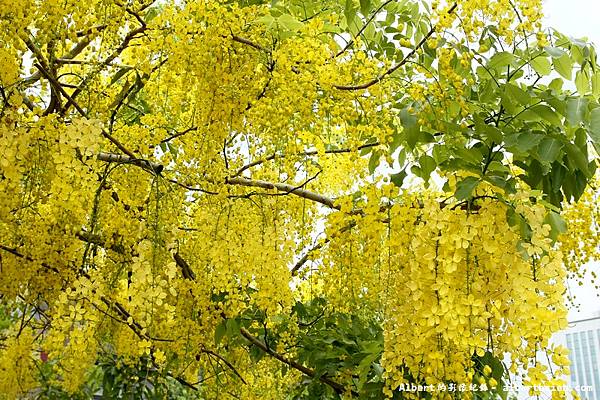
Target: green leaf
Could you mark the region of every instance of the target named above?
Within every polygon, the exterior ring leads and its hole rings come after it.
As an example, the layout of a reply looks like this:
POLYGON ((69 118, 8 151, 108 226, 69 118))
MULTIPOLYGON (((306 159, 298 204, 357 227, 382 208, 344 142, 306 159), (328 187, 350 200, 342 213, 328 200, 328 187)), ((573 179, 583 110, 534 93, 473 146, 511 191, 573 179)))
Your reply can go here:
POLYGON ((134 68, 131 67, 122 67, 115 73, 111 79, 110 84, 111 85, 115 83, 128 72, 134 68))
POLYGON ((540 75, 543 76, 549 75, 551 72, 551 64, 547 57, 539 56, 537 57, 532 59, 530 62, 531 67, 540 75))
POLYGON ((265 25, 268 29, 271 29, 275 23, 275 19, 272 15, 268 14, 257 19, 256 21, 260 23, 265 25))
POLYGON ((472 164, 477 165, 481 164, 482 160, 482 154, 477 149, 473 148, 468 148, 460 147, 455 150, 458 156, 463 160, 467 162, 472 164))
POLYGON ((356 15, 355 10, 354 1, 352 0, 346 0, 344 11, 344 14, 346 18, 346 22, 349 28, 354 20, 354 19, 356 15))
POLYGON ((424 155, 419 158, 419 162, 421 169, 422 173, 421 177, 426 180, 430 177, 431 173, 436 169, 437 165, 435 161, 431 156, 428 155, 424 155))
POLYGON ((594 108, 590 114, 590 128, 588 133, 596 149, 600 149, 600 108, 594 108))
POLYGON ((303 24, 291 15, 287 14, 282 14, 284 15, 279 16, 278 21, 279 25, 288 30, 294 32, 299 30, 303 25, 303 24))
POLYGON ((555 92, 559 92, 562 90, 563 82, 564 84, 563 79, 559 78, 556 78, 552 80, 549 85, 548 85, 550 89, 554 90, 555 92))
POLYGON ((470 176, 457 183, 455 195, 456 200, 464 200, 470 197, 473 191, 479 183, 481 179, 471 176, 470 176))
POLYGON ((567 120, 570 126, 577 126, 583 121, 584 115, 588 102, 588 100, 582 97, 578 97, 574 98, 570 98, 567 102, 567 120))
POLYGON ((360 0, 360 5, 361 11, 364 16, 368 16, 371 6, 371 0, 360 0))
POLYGON ((552 162, 558 159, 561 150, 563 145, 560 141, 549 137, 547 137, 542 140, 538 146, 538 153, 540 161, 548 162, 552 162))
POLYGON ((227 328, 225 323, 220 323, 216 328, 214 333, 214 337, 215 345, 218 345, 227 332, 227 328))
POLYGON ((524 217, 520 213, 515 212, 513 208, 508 208, 506 213, 507 217, 507 221, 511 227, 518 227, 521 237, 525 240, 530 240, 532 231, 530 227, 524 217))
POLYGON ((519 103, 522 105, 526 105, 530 103, 531 98, 529 94, 517 86, 509 83, 505 87, 505 89, 509 96, 514 99, 519 103))
POLYGON ((580 170, 584 175, 586 177, 590 178, 591 176, 588 164, 588 160, 584 153, 575 145, 569 142, 564 148, 567 155, 569 159, 574 163, 578 170, 580 170))
POLYGON ((568 80, 571 80, 572 76, 572 61, 570 57, 566 53, 559 58, 554 58, 553 63, 555 70, 563 77, 568 80))
POLYGON ((544 49, 551 57, 555 58, 559 58, 566 54, 565 51, 559 48, 555 47, 545 47, 544 49))
POLYGON ((491 57, 488 64, 488 68, 498 71, 503 67, 511 64, 514 62, 515 58, 514 54, 507 52, 498 52, 491 57))
POLYGON ((529 132, 525 132, 517 135, 516 145, 518 152, 527 152, 536 146, 542 140, 544 136, 539 134, 529 132))
POLYGON ((551 229, 550 234, 550 238, 554 241, 556 241, 559 234, 565 233, 567 231, 567 227, 566 223, 559 213, 552 211, 550 211, 545 218, 544 222, 550 225, 551 229))
POLYGON ((575 82, 576 88, 579 94, 583 96, 584 95, 588 93, 590 89, 590 83, 587 72, 586 71, 582 69, 576 73, 575 80, 575 82))
POLYGON ((396 186, 400 188, 402 187, 404 179, 406 178, 407 174, 404 169, 401 172, 393 174, 390 177, 392 183, 396 186))
POLYGON ((240 327, 238 321, 235 319, 231 318, 226 320, 226 333, 228 337, 234 337, 238 335, 239 333, 240 327))
POLYGON ((379 161, 381 156, 381 152, 377 151, 374 151, 371 155, 370 160, 369 158, 368 169, 370 174, 374 174, 375 170, 379 164, 379 161))
MULTIPOLYGON (((484 124, 481 128, 484 133, 485 131, 485 135, 492 141, 496 143, 501 143, 502 141, 502 134, 501 130, 494 126, 484 124)), ((478 129, 480 128, 479 126, 478 129)))
POLYGON ((546 105, 540 104, 530 108, 531 112, 532 111, 551 124, 555 126, 563 125, 561 119, 555 111, 550 107, 546 105))
POLYGON ((592 94, 595 98, 600 96, 600 71, 596 71, 592 76, 591 80, 592 90, 592 94))

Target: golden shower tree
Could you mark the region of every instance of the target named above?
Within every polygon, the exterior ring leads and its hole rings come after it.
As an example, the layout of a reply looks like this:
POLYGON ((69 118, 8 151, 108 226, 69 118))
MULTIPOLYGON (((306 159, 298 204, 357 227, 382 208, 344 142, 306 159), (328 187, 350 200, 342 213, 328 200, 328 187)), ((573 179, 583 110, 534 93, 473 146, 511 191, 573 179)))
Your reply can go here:
POLYGON ((568 365, 565 349, 548 345, 550 335, 565 326, 565 284, 596 251, 598 207, 594 201, 595 159, 600 141, 600 79, 595 50, 589 44, 541 28, 541 0, 432 2, 364 0, 217 1, 209 0, 0 0, 0 398, 88 398, 99 392, 106 398, 298 399, 465 398, 505 397, 509 371, 522 371, 529 385, 559 385, 568 365), (539 361, 541 353, 553 361, 553 370, 539 361))

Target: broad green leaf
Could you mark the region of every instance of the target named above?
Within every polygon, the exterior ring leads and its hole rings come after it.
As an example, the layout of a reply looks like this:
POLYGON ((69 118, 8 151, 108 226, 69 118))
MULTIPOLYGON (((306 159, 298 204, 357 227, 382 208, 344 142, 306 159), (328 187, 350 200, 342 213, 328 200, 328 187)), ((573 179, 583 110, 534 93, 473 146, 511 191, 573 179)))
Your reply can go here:
POLYGON ((538 151, 539 159, 546 162, 552 162, 556 160, 559 156, 563 145, 560 141, 550 137, 546 137, 539 143, 538 147, 538 151))
POLYGON ((544 49, 551 57, 555 58, 559 58, 566 54, 565 51, 559 48, 555 47, 545 47, 544 49))
POLYGON ((279 24, 284 28, 290 31, 294 31, 294 32, 300 29, 300 28, 304 25, 291 15, 287 14, 282 14, 284 15, 279 16, 278 21, 279 24))
POLYGON ((479 183, 481 179, 471 176, 470 176, 457 183, 455 197, 458 200, 464 200, 470 197, 473 191, 479 183))
POLYGON ((561 92, 563 84, 564 84, 563 79, 559 78, 556 78, 552 80, 548 86, 553 90, 556 92, 561 92))
POLYGON ((598 97, 600 96, 600 71, 596 71, 592 76, 591 81, 592 88, 592 92, 593 96, 597 98, 598 97))
POLYGON ((543 135, 538 134, 529 132, 525 132, 518 135, 516 143, 517 148, 521 152, 526 152, 533 148, 543 139, 543 135))
POLYGON ((371 155, 370 160, 369 158, 368 169, 370 174, 374 174, 375 170, 379 165, 381 154, 379 151, 374 151, 371 155))
POLYGON ((134 68, 130 67, 126 67, 128 66, 120 68, 116 73, 115 73, 111 79, 110 84, 111 85, 115 83, 128 72, 134 68))
POLYGON ((484 125, 482 130, 484 131, 486 136, 492 141, 497 144, 502 142, 502 134, 501 130, 494 126, 488 125, 484 125))
POLYGON ((592 141, 596 147, 600 146, 600 107, 593 109, 590 114, 590 124, 589 135, 592 141))
POLYGON ((352 0, 346 0, 344 11, 344 14, 346 18, 346 22, 349 28, 350 27, 351 27, 355 17, 356 16, 355 9, 354 1, 352 0))
POLYGON ((553 63, 555 70, 563 77, 568 80, 572 80, 572 68, 573 66, 571 58, 567 54, 563 54, 560 58, 554 58, 553 63))
POLYGON ((584 153, 575 145, 569 142, 564 148, 566 153, 568 157, 573 163, 586 177, 590 178, 590 173, 588 164, 588 160, 584 153))
POLYGON ((539 75, 544 76, 549 75, 551 72, 551 64, 547 57, 542 56, 538 56, 538 57, 533 58, 530 63, 531 66, 539 75))
POLYGON ((590 89, 590 83, 588 75, 586 71, 587 70, 581 69, 583 70, 577 71, 575 78, 575 82, 576 88, 579 94, 583 96, 584 95, 588 93, 590 89))
POLYGON ((522 105, 526 105, 530 102, 531 98, 531 96, 526 92, 517 86, 510 83, 506 85, 505 89, 510 97, 515 100, 522 105))
POLYGON ((407 174, 403 169, 401 172, 394 174, 390 175, 391 182, 396 186, 398 187, 402 187, 404 179, 406 178, 407 174))
POLYGON ((422 173, 422 177, 426 180, 428 179, 432 172, 436 169, 437 165, 435 161, 431 156, 427 155, 424 155, 419 158, 419 162, 422 173))
POLYGON ((488 64, 488 68, 498 71, 502 68, 513 63, 515 59, 514 54, 507 52, 498 52, 491 57, 488 64))
POLYGON ((215 329, 214 336, 215 345, 218 345, 227 332, 227 327, 225 323, 223 322, 218 325, 215 329))
POLYGON ((257 22, 264 24, 268 29, 272 28, 275 23, 276 20, 275 19, 272 15, 268 14, 257 19, 257 22))
POLYGON ((368 16, 371 6, 371 0, 360 0, 360 5, 361 11, 364 16, 368 16))
POLYGON ((556 241, 559 234, 565 233, 567 230, 567 225, 563 218, 562 218, 558 212, 550 211, 545 218, 544 222, 550 225, 551 229, 550 236, 553 241, 556 241))
POLYGON ((473 148, 468 148, 460 147, 456 149, 457 155, 463 160, 470 163, 475 165, 479 165, 482 161, 482 155, 478 150, 473 148))
POLYGON ((578 126, 583 120, 588 102, 588 100, 582 97, 578 97, 574 98, 570 98, 567 102, 567 121, 570 126, 578 126))
POLYGON ((563 125, 561 119, 555 111, 550 107, 546 105, 540 104, 530 108, 531 112, 532 111, 551 124, 555 126, 563 125))

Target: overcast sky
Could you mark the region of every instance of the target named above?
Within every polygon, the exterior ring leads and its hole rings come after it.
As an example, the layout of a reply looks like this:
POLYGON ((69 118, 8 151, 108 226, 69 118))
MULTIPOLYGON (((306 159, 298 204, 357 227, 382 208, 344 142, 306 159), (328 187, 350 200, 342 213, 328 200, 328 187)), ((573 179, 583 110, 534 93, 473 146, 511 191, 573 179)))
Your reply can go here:
POLYGON ((569 36, 579 38, 586 37, 597 45, 600 44, 600 1, 596 0, 544 0, 545 22, 546 26, 552 27, 569 36))
MULTIPOLYGON (((586 38, 591 42, 595 44, 596 48, 600 47, 600 0, 544 0, 545 25, 556 29, 567 36, 578 38, 586 38)), ((569 314, 569 320, 583 319, 598 315, 600 311, 600 298, 596 295, 598 292, 591 283, 591 275, 586 276, 584 287, 580 287, 576 282, 571 282, 569 285, 571 293, 576 295, 580 304, 580 310, 572 309, 569 314)), ((589 269, 595 271, 600 277, 600 263, 597 262, 590 265, 589 269)))

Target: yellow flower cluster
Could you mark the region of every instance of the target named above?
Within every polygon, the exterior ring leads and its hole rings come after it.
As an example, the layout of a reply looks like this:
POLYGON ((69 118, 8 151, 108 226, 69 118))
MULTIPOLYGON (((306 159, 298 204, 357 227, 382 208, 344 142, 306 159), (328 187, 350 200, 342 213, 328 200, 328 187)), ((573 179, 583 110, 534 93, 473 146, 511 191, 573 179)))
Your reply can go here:
MULTIPOLYGON (((513 360, 512 369, 536 365, 536 350, 547 349, 550 335, 566 326, 566 310, 563 301, 565 270, 560 252, 554 249, 548 235, 550 227, 543 222, 547 212, 543 206, 530 203, 526 193, 510 198, 511 207, 497 200, 483 199, 467 208, 445 206, 434 196, 400 196, 391 207, 378 203, 381 198, 392 198, 391 188, 384 188, 365 194, 367 201, 360 214, 348 219, 335 214, 330 217, 329 233, 343 231, 332 239, 322 257, 317 279, 328 283, 319 291, 333 301, 336 308, 350 310, 362 307, 365 313, 381 312, 384 320, 385 348, 382 363, 387 378, 389 394, 403 383, 420 382, 425 385, 452 382, 471 384, 477 367, 473 357, 489 352, 495 354, 511 353, 513 360), (531 237, 525 241, 518 229, 507 225, 506 215, 509 207, 525 219, 531 229, 531 237), (387 215, 380 213, 381 206, 388 207, 387 215)), ((565 370, 541 373, 532 366, 529 374, 531 384, 546 384, 565 370)), ((563 350, 557 349, 552 355, 566 368, 563 350)))

